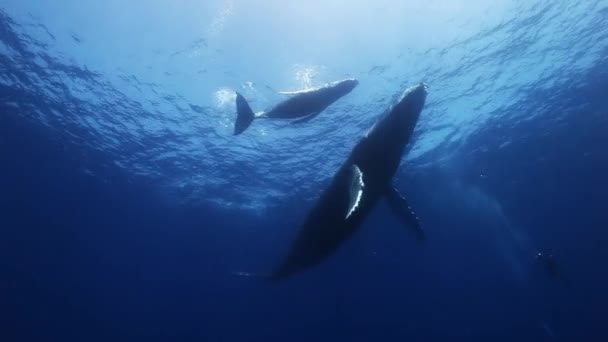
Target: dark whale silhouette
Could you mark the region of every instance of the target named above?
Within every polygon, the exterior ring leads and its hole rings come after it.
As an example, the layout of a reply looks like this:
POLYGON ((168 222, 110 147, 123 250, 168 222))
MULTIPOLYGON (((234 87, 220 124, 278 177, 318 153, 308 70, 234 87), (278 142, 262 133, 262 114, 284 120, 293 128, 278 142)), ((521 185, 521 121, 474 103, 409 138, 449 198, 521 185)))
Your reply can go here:
POLYGON ((305 122, 315 117, 337 100, 350 92, 360 83, 354 79, 347 79, 330 83, 318 88, 311 89, 295 92, 282 92, 282 94, 289 95, 289 98, 279 103, 268 111, 254 114, 247 101, 240 93, 236 92, 237 117, 234 130, 234 135, 238 135, 245 131, 256 117, 257 118, 300 119, 296 122, 305 122))
POLYGON ((354 148, 348 158, 335 175, 330 185, 324 191, 302 226, 286 257, 269 277, 273 279, 281 279, 319 264, 328 257, 359 228, 376 203, 382 198, 386 198, 392 210, 401 217, 406 224, 417 232, 420 237, 424 235, 418 220, 405 199, 392 185, 392 179, 399 166, 406 146, 410 140, 425 102, 427 93, 426 85, 420 84, 406 90, 395 104, 384 113, 354 148))

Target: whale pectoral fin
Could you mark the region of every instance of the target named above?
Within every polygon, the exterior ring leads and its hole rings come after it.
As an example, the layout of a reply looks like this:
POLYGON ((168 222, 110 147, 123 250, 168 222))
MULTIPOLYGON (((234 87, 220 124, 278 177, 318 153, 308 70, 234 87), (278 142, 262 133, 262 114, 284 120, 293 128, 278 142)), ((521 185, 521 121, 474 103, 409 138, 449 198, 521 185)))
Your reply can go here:
POLYGON ((291 121, 291 124, 299 124, 304 123, 309 121, 320 114, 320 111, 311 114, 305 117, 291 121))
POLYGON ((391 209, 400 219, 406 226, 414 230, 416 234, 419 239, 425 239, 425 234, 422 228, 419 220, 409 205, 406 199, 393 187, 389 187, 387 191, 387 198, 389 206, 391 209))
POLYGON ((345 219, 348 219, 356 210, 358 208, 363 195, 363 191, 365 185, 363 181, 363 174, 357 165, 353 165, 351 168, 351 178, 349 198, 349 204, 347 212, 345 219))

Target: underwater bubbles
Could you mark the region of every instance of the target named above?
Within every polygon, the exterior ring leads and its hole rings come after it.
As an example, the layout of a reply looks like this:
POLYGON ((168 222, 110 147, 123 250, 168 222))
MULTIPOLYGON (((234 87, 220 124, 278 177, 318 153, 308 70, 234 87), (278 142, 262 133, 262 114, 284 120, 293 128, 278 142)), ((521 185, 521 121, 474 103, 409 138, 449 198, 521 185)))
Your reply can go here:
POLYGON ((226 109, 230 106, 233 106, 235 102, 236 94, 233 90, 232 90, 228 88, 224 87, 219 89, 214 93, 214 97, 215 103, 217 108, 222 109, 226 109))
POLYGON ((234 104, 236 100, 236 94, 233 90, 229 88, 223 87, 214 92, 214 102, 217 109, 218 109, 217 114, 219 115, 217 123, 222 130, 229 130, 233 126, 234 114, 234 104))
POLYGON ((294 71, 295 79, 297 83, 300 90, 308 89, 313 87, 313 82, 314 78, 318 75, 323 67, 319 66, 309 65, 303 65, 297 64, 293 67, 294 71))
POLYGON ((235 11, 234 10, 234 0, 226 0, 221 3, 218 11, 208 28, 208 35, 213 36, 217 35, 223 31, 227 22, 228 22, 229 18, 234 15, 235 11))

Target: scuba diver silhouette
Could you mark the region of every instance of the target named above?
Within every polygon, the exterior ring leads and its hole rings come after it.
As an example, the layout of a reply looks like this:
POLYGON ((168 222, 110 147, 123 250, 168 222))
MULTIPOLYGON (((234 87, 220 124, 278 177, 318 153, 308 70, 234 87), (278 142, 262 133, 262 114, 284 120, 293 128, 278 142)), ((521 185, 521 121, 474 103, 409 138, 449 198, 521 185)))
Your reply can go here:
POLYGON ((543 263, 548 272, 554 276, 558 274, 558 269, 556 260, 553 254, 549 253, 537 252, 536 257, 536 259, 543 263))

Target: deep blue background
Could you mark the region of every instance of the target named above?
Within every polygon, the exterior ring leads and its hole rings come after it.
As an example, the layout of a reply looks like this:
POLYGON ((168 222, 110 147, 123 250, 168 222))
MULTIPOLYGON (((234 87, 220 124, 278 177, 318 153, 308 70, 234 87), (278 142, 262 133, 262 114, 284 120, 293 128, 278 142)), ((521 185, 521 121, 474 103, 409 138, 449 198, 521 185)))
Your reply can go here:
MULTIPOLYGON (((471 182, 502 199, 509 218, 525 226, 539 248, 550 248, 559 260, 564 280, 550 278, 529 254, 531 270, 523 284, 513 279, 506 265, 496 260, 492 232, 481 229, 493 224, 480 213, 463 210, 456 193, 441 186, 447 171, 411 175, 409 188, 430 233, 424 247, 416 244, 382 206, 373 214, 364 230, 331 261, 307 275, 277 285, 235 278, 228 273, 236 267, 267 267, 288 236, 261 237, 245 227, 249 218, 202 208, 164 208, 149 185, 128 183, 121 171, 111 175, 109 184, 78 173, 74 151, 67 149, 47 133, 10 116, 1 117, 2 281, 3 335, 13 340, 106 340, 110 339, 185 340, 349 339, 358 340, 410 338, 416 340, 444 339, 449 337, 488 338, 507 340, 552 340, 542 328, 546 321, 562 340, 603 340, 608 280, 604 261, 608 260, 606 196, 608 168, 606 122, 591 122, 585 113, 598 110, 605 114, 606 103, 599 90, 606 89, 606 78, 599 77, 600 67, 585 89, 563 90, 567 102, 584 100, 590 105, 550 136, 534 137, 500 150, 468 155, 461 177, 482 165, 485 173, 493 176, 482 181, 473 176, 471 182), (515 174, 521 182, 516 188, 500 181, 515 174), (541 165, 529 162, 541 155, 547 158, 541 165), (383 258, 371 258, 370 249, 378 251, 383 258)), ((296 222, 303 214, 299 203, 286 203, 279 213, 256 221, 259 226, 276 226, 296 222)), ((491 145, 496 133, 489 130, 478 137, 480 143, 491 145)), ((530 122, 518 132, 539 130, 543 122, 530 122)), ((531 106, 544 94, 533 94, 530 99, 531 106)))
POLYGON ((528 89, 525 98, 507 110, 520 113, 535 112, 535 118, 510 125, 495 119, 474 135, 447 165, 408 170, 396 183, 407 194, 428 231, 428 240, 420 244, 381 203, 360 232, 322 266, 278 284, 233 276, 234 271, 266 271, 279 259, 312 203, 292 198, 277 204, 265 216, 202 205, 169 205, 163 193, 151 183, 132 177, 122 169, 105 167, 103 180, 82 172, 81 163, 104 165, 110 156, 65 143, 61 135, 24 119, 8 101, 26 102, 19 91, 3 86, 0 121, 0 340, 4 341, 273 341, 467 340, 472 341, 606 341, 608 236, 608 58, 604 58, 586 71, 571 77, 578 80, 569 87, 528 89), (554 252, 559 264, 558 276, 552 276, 533 258, 537 250, 554 252), (552 121, 554 113, 560 113, 561 122, 552 121))

